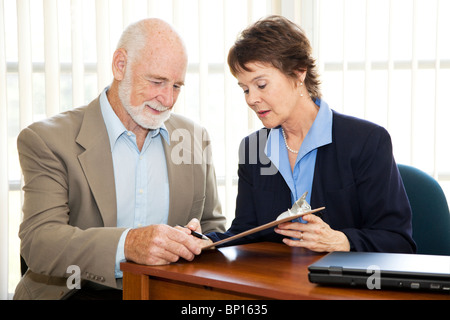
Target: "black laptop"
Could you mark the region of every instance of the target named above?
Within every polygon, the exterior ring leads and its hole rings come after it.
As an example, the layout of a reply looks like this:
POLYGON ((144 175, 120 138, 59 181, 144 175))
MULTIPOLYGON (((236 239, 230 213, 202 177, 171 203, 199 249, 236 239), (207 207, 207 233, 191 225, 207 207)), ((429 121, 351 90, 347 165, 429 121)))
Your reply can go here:
POLYGON ((429 290, 445 292, 450 295, 450 256, 408 254, 386 253, 352 252, 332 252, 322 258, 308 267, 309 273, 309 281, 313 283, 328 285, 341 285, 365 287, 369 289, 389 289, 396 288, 398 289, 429 290))

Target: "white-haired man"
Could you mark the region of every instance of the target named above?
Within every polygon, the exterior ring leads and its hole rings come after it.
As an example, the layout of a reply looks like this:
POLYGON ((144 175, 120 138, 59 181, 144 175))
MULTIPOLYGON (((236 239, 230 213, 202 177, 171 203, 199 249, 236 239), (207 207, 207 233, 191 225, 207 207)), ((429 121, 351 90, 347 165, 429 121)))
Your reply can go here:
POLYGON ((170 113, 184 83, 187 66, 187 54, 183 41, 170 25, 160 19, 144 19, 130 26, 124 31, 112 59, 113 82, 90 104, 33 124, 21 132, 18 139, 19 156, 24 178, 24 220, 20 227, 21 253, 29 268, 16 289, 14 299, 29 299, 98 298, 121 297, 121 280, 120 261, 127 260, 149 265, 168 264, 181 258, 191 260, 200 253, 204 241, 191 236, 190 229, 201 232, 222 231, 225 223, 217 193, 215 174, 209 152, 209 138, 206 130, 187 119, 170 113), (73 286, 71 270, 79 270, 80 286, 73 286), (190 228, 179 228, 174 225, 186 225, 190 228))

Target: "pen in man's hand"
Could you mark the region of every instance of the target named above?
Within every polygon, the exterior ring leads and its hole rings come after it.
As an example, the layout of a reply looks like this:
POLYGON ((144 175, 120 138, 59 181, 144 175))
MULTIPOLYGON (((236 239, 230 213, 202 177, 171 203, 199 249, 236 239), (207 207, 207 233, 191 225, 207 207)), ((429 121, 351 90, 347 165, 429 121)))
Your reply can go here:
POLYGON ((192 235, 200 239, 205 240, 210 240, 209 238, 202 234, 194 231, 185 226, 178 225, 176 225, 180 227, 189 229, 191 231, 191 235, 192 235))

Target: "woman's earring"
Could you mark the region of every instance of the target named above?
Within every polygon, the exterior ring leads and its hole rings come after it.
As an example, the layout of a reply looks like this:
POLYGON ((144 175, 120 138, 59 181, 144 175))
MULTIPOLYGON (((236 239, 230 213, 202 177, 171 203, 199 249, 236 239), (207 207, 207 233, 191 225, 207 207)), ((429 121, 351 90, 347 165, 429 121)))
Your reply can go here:
MULTIPOLYGON (((303 97, 303 93, 301 91, 300 96, 303 97)), ((303 86, 303 82, 302 83, 301 81, 300 86, 303 86)))

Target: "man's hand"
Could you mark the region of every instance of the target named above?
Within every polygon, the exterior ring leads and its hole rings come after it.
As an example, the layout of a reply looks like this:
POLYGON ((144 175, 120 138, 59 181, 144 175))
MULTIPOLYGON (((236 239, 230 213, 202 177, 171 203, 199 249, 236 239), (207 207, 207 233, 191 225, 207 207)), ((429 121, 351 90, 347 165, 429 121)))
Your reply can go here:
POLYGON ((127 260, 146 265, 163 265, 178 261, 180 257, 189 261, 193 260, 195 256, 201 253, 202 241, 181 230, 165 225, 153 225, 149 226, 130 230, 125 241, 125 256, 127 260))
MULTIPOLYGON (((194 218, 183 228, 184 227, 176 227, 180 230, 186 233, 187 234, 191 235, 191 231, 194 231, 198 233, 202 233, 202 231, 200 223, 198 219, 194 218)), ((202 247, 212 244, 212 240, 208 239, 209 240, 205 240, 197 239, 196 237, 196 240, 200 245, 202 247)))

